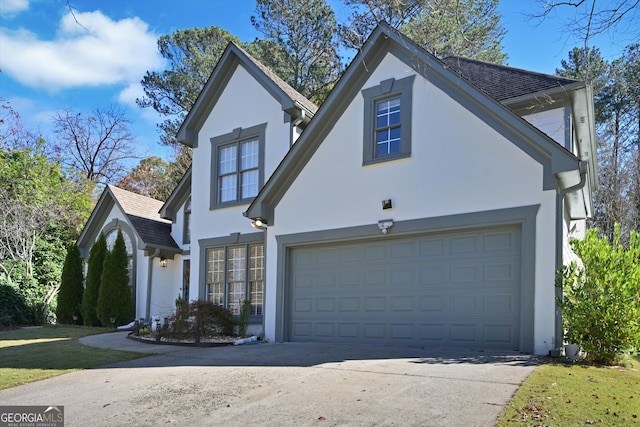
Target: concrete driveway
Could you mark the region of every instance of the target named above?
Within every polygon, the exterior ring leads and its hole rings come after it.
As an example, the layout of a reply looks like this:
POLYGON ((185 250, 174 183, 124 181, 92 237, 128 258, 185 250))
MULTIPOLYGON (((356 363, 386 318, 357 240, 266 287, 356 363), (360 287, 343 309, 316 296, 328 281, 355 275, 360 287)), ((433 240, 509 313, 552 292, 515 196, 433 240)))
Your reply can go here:
POLYGON ((188 426, 218 425, 233 426, 259 425, 274 426, 491 426, 523 380, 535 369, 539 361, 536 357, 511 353, 499 353, 444 349, 315 343, 268 343, 230 347, 200 348, 143 344, 127 339, 125 331, 80 339, 86 345, 156 353, 152 356, 101 368, 76 372, 0 392, 0 405, 64 405, 66 426, 155 426, 165 424, 188 426))

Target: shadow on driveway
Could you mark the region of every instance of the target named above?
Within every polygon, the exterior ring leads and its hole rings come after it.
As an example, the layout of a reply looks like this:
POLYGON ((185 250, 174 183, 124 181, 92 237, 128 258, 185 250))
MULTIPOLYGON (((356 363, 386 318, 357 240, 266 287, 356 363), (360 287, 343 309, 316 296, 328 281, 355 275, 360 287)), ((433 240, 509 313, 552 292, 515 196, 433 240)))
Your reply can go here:
POLYGON ((401 359, 414 364, 441 365, 485 365, 498 364, 515 367, 531 367, 539 365, 543 359, 535 356, 506 351, 485 351, 460 348, 433 348, 423 347, 313 342, 307 343, 262 343, 248 345, 213 347, 191 347, 168 345, 145 344, 127 338, 127 332, 82 337, 80 343, 98 347, 157 354, 153 356, 116 364, 109 367, 212 366, 278 366, 307 367, 325 364, 351 361, 392 360, 401 359))

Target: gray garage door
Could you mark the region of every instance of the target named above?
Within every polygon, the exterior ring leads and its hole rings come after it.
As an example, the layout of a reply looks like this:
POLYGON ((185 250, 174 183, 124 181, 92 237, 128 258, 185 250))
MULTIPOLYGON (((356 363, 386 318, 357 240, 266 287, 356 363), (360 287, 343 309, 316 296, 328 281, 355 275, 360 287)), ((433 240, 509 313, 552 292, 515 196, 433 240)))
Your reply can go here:
POLYGON ((287 338, 292 341, 327 341, 425 345, 430 346, 462 346, 476 348, 518 349, 520 324, 520 272, 521 268, 520 245, 520 228, 512 227, 434 234, 397 238, 389 234, 374 241, 356 242, 293 248, 290 252, 286 299, 287 311, 285 321, 287 338))

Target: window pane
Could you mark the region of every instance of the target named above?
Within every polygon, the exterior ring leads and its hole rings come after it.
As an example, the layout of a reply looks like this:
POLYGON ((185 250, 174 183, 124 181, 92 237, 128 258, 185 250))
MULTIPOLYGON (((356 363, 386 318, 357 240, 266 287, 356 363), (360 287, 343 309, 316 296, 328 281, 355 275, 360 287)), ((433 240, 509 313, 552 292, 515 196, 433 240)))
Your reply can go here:
POLYGON ((228 249, 227 262, 227 277, 229 282, 238 281, 246 281, 246 247, 236 247, 228 249))
POLYGON ((208 285, 208 293, 209 301, 215 304, 220 306, 224 306, 224 283, 214 283, 208 285))
POLYGON ((259 175, 258 170, 252 170, 250 171, 244 172, 241 174, 242 180, 242 199, 253 197, 257 196, 258 190, 258 181, 259 175))
POLYGON ((209 301, 213 302, 215 304, 224 306, 224 290, 225 286, 224 279, 224 249, 221 248, 217 249, 211 249, 207 250, 207 289, 209 301))
POLYGON ((251 282, 250 298, 251 304, 251 308, 250 315, 262 315, 263 309, 263 294, 264 290, 262 281, 257 281, 255 282, 251 282))
POLYGON ((389 100, 380 101, 376 103, 376 128, 378 129, 390 126, 400 124, 400 98, 394 98, 389 100))
POLYGON ((246 299, 245 294, 245 288, 246 284, 243 280, 242 282, 229 282, 229 302, 228 309, 235 315, 239 315, 242 302, 246 299))
MULTIPOLYGON (((118 230, 120 230, 116 228, 109 232, 105 237, 107 245, 107 250, 112 250, 114 245, 117 238, 118 230)), ((122 231, 126 251, 129 256, 132 256, 133 253, 131 241, 128 234, 124 231, 122 231)))
POLYGON ((254 281, 263 279, 264 269, 264 247, 261 243, 261 245, 255 245, 250 247, 250 269, 249 280, 254 281))
POLYGON ((258 140, 253 140, 241 143, 241 164, 240 169, 245 170, 259 167, 258 166, 259 152, 259 145, 258 140))
POLYGON ((264 286, 263 282, 264 272, 264 245, 262 244, 250 246, 249 274, 250 288, 251 314, 254 315, 262 315, 263 307, 263 298, 264 286))
POLYGON ((224 249, 209 249, 207 252, 207 279, 208 283, 219 282, 224 282, 224 249))
POLYGON ((389 116, 389 125, 396 125, 400 123, 400 100, 399 98, 390 101, 389 116))
POLYGON ((237 189, 236 185, 237 175, 235 174, 220 177, 219 196, 220 202, 224 202, 236 200, 237 196, 237 189))
POLYGON ((237 162, 236 155, 237 149, 236 145, 233 145, 220 148, 219 161, 219 174, 222 175, 236 172, 237 162))

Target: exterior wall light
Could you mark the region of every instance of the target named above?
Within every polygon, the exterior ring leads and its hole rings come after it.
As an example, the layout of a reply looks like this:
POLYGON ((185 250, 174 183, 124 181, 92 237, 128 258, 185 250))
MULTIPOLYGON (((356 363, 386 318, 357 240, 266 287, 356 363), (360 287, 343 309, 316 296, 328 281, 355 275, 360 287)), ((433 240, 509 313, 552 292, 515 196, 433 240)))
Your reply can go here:
POLYGON ((388 233, 388 229, 392 227, 394 223, 392 219, 384 219, 386 220, 382 220, 378 221, 378 227, 381 231, 383 235, 388 233))
POLYGON ((159 263, 162 268, 166 268, 167 266, 167 259, 165 257, 161 257, 159 263))
POLYGON ((251 224, 254 228, 262 230, 266 230, 267 229, 266 222, 261 218, 257 218, 251 222, 251 224))

